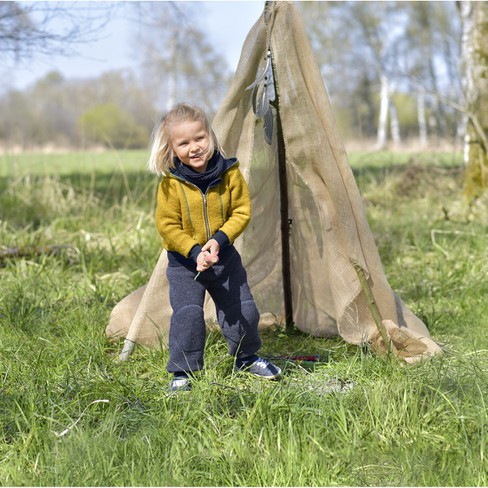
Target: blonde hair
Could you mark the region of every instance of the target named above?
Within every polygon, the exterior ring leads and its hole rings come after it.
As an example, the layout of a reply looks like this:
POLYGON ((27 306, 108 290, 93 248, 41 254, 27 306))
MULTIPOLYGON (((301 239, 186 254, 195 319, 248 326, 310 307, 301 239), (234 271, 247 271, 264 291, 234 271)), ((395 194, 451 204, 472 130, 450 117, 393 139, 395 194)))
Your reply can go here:
POLYGON ((160 176, 164 175, 170 168, 174 168, 174 155, 171 142, 170 134, 170 130, 172 126, 188 121, 200 121, 209 135, 210 142, 207 151, 212 155, 216 149, 222 153, 222 149, 212 128, 205 113, 200 108, 182 103, 177 105, 162 117, 160 121, 156 124, 151 137, 150 150, 150 154, 147 166, 149 171, 160 176))

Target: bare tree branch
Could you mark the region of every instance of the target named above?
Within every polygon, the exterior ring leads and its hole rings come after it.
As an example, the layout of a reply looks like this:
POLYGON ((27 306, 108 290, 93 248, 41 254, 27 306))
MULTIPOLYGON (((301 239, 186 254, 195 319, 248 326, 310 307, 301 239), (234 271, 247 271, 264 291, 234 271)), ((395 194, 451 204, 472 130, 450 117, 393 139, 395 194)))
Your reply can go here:
POLYGON ((0 63, 5 65, 9 62, 17 62, 25 61, 39 54, 47 56, 54 54, 67 56, 76 54, 76 46, 99 39, 103 29, 113 17, 113 13, 117 8, 116 2, 29 2, 1 1, 0 6, 0 63))

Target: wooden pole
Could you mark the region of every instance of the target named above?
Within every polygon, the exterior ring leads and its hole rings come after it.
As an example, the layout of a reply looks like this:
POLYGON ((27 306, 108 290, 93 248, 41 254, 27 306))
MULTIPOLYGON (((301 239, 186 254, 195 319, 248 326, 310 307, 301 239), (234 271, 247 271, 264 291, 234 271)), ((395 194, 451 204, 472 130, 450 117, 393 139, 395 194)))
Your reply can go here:
POLYGON ((282 270, 286 329, 289 333, 293 328, 293 312, 290 263, 290 226, 288 196, 288 187, 286 167, 286 153, 279 108, 279 96, 275 85, 276 99, 273 104, 276 110, 277 134, 277 150, 279 174, 280 198, 281 236, 282 258, 282 270))
MULTIPOLYGON (((286 331, 291 332, 294 324, 293 319, 292 290, 291 284, 290 257, 290 234, 291 220, 289 219, 288 188, 286 165, 286 152, 281 120, 280 114, 279 93, 276 81, 276 75, 274 61, 272 58, 271 66, 273 77, 273 82, 275 95, 274 100, 270 101, 271 106, 275 109, 276 115, 277 154, 278 160, 279 181, 280 203, 280 218, 282 258, 282 272, 286 331)), ((271 15, 275 2, 269 1, 265 1, 265 22, 267 25, 267 50, 271 51, 270 35, 272 26, 268 25, 271 19, 271 15)))
POLYGON ((388 335, 385 325, 384 325, 377 305, 363 269, 359 264, 353 262, 352 264, 356 272, 367 301, 367 305, 369 309, 379 333, 387 350, 387 354, 394 353, 394 354, 398 352, 388 335))

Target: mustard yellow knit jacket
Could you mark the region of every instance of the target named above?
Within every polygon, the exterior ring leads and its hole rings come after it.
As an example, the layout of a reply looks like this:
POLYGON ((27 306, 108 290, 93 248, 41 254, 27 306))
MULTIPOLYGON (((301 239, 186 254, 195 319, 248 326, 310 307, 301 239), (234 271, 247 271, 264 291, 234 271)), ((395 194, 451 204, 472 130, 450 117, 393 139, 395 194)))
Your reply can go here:
POLYGON ((250 221, 251 213, 251 206, 250 197, 247 185, 238 167, 238 161, 222 174, 219 182, 209 187, 205 195, 198 187, 182 179, 170 174, 164 176, 158 188, 157 203, 155 218, 156 226, 163 240, 163 247, 169 251, 175 251, 188 258, 191 249, 197 244, 202 246, 219 230, 225 233, 231 244, 242 233, 250 221))

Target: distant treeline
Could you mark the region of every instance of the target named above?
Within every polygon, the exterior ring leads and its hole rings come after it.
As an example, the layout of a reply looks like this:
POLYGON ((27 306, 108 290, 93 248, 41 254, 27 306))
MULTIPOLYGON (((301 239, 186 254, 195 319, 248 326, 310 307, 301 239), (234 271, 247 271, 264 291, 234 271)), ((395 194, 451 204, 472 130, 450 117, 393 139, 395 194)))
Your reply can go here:
MULTIPOLYGON (((453 107, 462 103, 462 84, 460 50, 461 35, 459 16, 454 2, 296 2, 303 20, 329 93, 341 135, 348 140, 375 140, 379 146, 414 139, 426 145, 434 140, 453 140, 463 134, 464 115, 453 107)), ((153 24, 143 36, 134 41, 141 55, 131 70, 107 72, 94 79, 65 79, 57 72, 52 72, 25 90, 5 90, 0 97, 0 144, 6 147, 30 148, 48 145, 75 147, 105 146, 119 148, 147 148, 152 128, 159 117, 173 102, 182 100, 200 105, 211 114, 216 111, 229 86, 231 73, 223 58, 209 42, 204 33, 193 27, 177 30, 175 19, 170 18, 181 14, 162 3, 157 5, 161 12, 151 9, 153 24)), ((195 15, 194 4, 187 4, 185 15, 195 15)))

